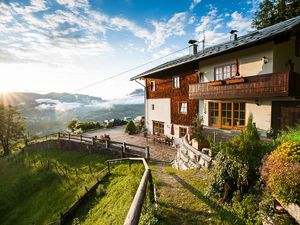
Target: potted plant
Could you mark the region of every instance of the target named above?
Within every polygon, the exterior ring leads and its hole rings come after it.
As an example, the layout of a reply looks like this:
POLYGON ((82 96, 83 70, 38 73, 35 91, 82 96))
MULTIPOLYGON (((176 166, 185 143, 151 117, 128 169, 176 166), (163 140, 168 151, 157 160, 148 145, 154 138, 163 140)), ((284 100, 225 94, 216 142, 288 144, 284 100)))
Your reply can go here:
POLYGON ((195 119, 192 124, 192 135, 193 137, 192 142, 192 146, 199 150, 202 150, 202 148, 207 148, 209 147, 209 143, 207 139, 205 137, 203 133, 203 118, 198 115, 197 115, 195 119))
POLYGON ((223 81, 212 81, 207 84, 210 86, 219 86, 223 85, 223 81))
POLYGON ((244 83, 245 82, 245 78, 241 77, 235 77, 235 78, 227 80, 226 79, 226 84, 231 84, 240 83, 244 83))

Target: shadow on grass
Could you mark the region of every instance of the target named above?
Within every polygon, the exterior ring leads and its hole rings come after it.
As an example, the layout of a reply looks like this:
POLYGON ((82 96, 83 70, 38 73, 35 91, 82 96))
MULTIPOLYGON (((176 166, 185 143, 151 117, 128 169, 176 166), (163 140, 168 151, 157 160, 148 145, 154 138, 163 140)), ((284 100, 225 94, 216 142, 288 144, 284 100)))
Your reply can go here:
POLYGON ((163 209, 163 213, 162 213, 158 215, 159 223, 161 225, 176 225, 174 224, 183 225, 191 225, 208 224, 208 218, 212 215, 207 212, 202 211, 198 210, 194 210, 176 207, 171 203, 167 203, 161 202, 160 205, 163 209))
POLYGON ((203 202, 213 210, 219 215, 222 221, 226 221, 230 223, 231 224, 236 224, 240 225, 244 224, 243 220, 231 212, 223 208, 211 200, 198 190, 191 185, 186 182, 177 175, 175 174, 171 174, 172 177, 178 182, 187 190, 190 192, 200 200, 203 202))

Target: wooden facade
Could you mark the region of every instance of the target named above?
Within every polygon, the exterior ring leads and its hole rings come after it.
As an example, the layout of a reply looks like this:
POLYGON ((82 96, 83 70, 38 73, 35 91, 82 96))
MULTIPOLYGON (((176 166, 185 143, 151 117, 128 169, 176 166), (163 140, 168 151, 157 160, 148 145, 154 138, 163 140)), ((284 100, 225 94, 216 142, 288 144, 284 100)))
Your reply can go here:
POLYGON ((216 85, 212 82, 202 83, 193 84, 189 85, 189 98, 192 99, 237 99, 246 98, 277 97, 300 96, 300 75, 296 73, 290 72, 286 72, 284 73, 274 73, 245 77, 243 82, 228 82, 231 80, 224 81, 216 85))
POLYGON ((182 73, 179 71, 177 71, 176 74, 172 74, 161 76, 158 78, 152 77, 154 78, 145 78, 146 82, 146 99, 155 99, 170 98, 171 106, 171 123, 174 124, 183 125, 187 126, 191 125, 193 120, 198 112, 198 100, 189 99, 189 84, 197 83, 198 81, 197 72, 193 71, 182 73), (172 78, 179 75, 180 79, 180 88, 173 88, 172 78), (187 113, 179 113, 179 107, 180 103, 184 103, 187 102, 187 113), (151 81, 155 81, 155 91, 151 91, 150 84, 151 86, 151 81))

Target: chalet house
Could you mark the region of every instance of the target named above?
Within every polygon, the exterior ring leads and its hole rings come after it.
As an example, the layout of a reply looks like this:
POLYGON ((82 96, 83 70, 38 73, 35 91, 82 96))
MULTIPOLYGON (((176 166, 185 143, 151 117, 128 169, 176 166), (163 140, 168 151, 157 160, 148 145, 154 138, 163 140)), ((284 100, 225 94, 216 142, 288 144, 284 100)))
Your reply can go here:
POLYGON ((204 126, 222 129, 242 129, 246 124, 248 116, 252 113, 256 126, 264 136, 271 129, 281 129, 287 126, 293 126, 300 118, 300 16, 288 20, 266 28, 251 32, 239 38, 233 30, 231 41, 197 51, 197 46, 195 42, 189 42, 192 50, 190 54, 165 63, 131 78, 131 80, 140 79, 145 79, 145 107, 146 125, 150 133, 160 133, 178 138, 186 134, 188 128, 197 114, 203 117, 204 126))

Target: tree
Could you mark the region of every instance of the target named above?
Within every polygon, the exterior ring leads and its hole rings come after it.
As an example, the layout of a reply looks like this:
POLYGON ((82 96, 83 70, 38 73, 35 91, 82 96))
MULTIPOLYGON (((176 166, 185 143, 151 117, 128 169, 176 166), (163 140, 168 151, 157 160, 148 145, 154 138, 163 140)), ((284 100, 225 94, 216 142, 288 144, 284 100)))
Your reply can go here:
POLYGON ((78 128, 79 122, 78 120, 72 120, 67 126, 68 129, 72 131, 70 132, 73 132, 78 128))
POLYGON ((259 6, 259 10, 255 13, 255 16, 252 22, 252 25, 257 29, 261 29, 274 24, 276 23, 275 18, 275 10, 273 1, 269 0, 263 0, 263 2, 261 2, 259 6))
POLYGON ((263 0, 263 2, 261 2, 258 10, 255 14, 252 24, 256 29, 261 29, 275 24, 300 15, 300 0, 263 0))
POLYGON ((132 134, 137 132, 137 128, 133 121, 131 119, 127 124, 125 128, 125 133, 132 134))
POLYGON ((0 105, 0 143, 2 147, 4 152, 4 156, 9 155, 12 146, 20 140, 20 138, 24 138, 25 128, 24 120, 19 111, 17 107, 11 106, 0 105))

